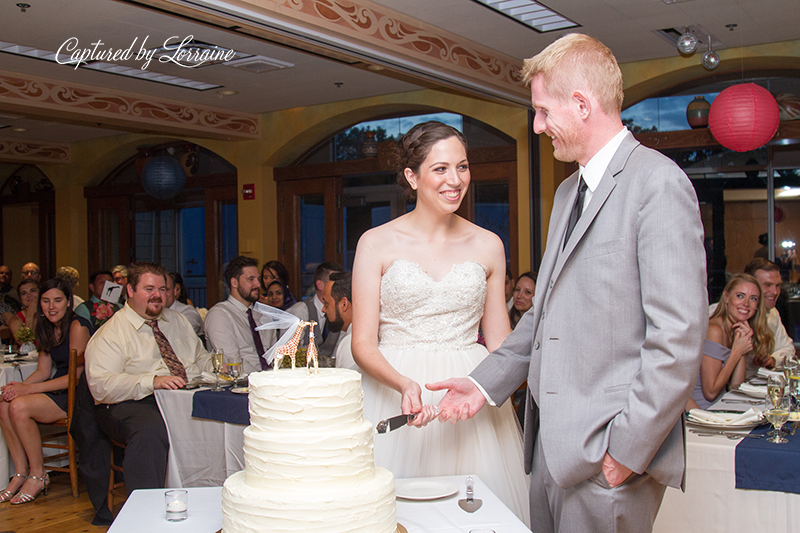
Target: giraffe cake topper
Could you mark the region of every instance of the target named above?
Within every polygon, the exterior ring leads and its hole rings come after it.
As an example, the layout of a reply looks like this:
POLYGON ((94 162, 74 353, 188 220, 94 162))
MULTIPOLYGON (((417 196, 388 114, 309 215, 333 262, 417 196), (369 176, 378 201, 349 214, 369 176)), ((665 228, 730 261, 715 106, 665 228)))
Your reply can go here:
POLYGON ((290 369, 294 369, 296 360, 296 353, 305 328, 310 326, 309 337, 309 343, 306 355, 306 366, 309 374, 312 373, 311 366, 313 362, 314 374, 318 374, 318 350, 315 343, 314 327, 318 324, 314 321, 301 321, 298 317, 276 308, 259 303, 255 303, 253 308, 260 313, 258 319, 261 323, 255 330, 267 330, 272 329, 285 331, 281 338, 269 349, 262 355, 268 364, 272 363, 275 370, 279 369, 285 356, 289 356, 291 363, 290 369))

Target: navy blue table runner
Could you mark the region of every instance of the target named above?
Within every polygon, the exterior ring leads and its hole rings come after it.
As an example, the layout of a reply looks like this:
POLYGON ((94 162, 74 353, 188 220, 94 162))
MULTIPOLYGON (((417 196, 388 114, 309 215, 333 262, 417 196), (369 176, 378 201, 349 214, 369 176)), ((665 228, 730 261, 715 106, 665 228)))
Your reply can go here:
POLYGON ((219 392, 214 392, 210 390, 202 390, 196 392, 193 396, 192 417, 207 419, 229 423, 243 425, 250 425, 250 420, 247 394, 236 394, 226 390, 219 392))

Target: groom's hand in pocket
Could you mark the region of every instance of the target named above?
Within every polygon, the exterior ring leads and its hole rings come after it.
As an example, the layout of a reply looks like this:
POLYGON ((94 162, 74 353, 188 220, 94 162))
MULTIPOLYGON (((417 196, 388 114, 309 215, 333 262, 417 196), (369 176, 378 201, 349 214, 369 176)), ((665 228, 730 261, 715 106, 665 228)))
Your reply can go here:
POLYGON ((455 378, 431 384, 426 384, 426 388, 432 391, 447 390, 445 395, 438 405, 439 412, 438 419, 443 423, 449 420, 453 425, 460 420, 467 420, 473 417, 486 403, 486 399, 474 382, 467 378, 455 378))

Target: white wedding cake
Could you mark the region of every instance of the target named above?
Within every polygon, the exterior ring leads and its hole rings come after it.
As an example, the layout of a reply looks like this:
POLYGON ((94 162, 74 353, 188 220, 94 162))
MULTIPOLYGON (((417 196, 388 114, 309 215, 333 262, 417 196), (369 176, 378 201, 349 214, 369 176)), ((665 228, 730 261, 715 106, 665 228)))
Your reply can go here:
POLYGON ((343 369, 324 368, 309 376, 305 369, 270 371, 251 374, 249 378, 249 405, 251 425, 244 430, 244 449, 245 469, 227 478, 222 493, 222 529, 224 533, 286 532, 346 532, 391 533, 396 530, 395 478, 388 470, 374 467, 372 424, 362 418, 363 395, 359 372, 343 369))

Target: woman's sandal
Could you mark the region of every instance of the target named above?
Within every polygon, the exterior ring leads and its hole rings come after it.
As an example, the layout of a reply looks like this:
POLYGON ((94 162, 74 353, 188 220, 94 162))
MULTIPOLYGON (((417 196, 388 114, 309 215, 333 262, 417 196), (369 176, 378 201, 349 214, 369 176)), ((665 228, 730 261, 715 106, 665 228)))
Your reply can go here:
MULTIPOLYGON (((0 492, 0 503, 4 503, 9 501, 13 498, 16 493, 6 489, 0 492)), ((24 476, 16 472, 12 477, 19 477, 24 479, 22 480, 27 480, 28 476, 26 475, 24 476)))
POLYGON ((38 490, 35 494, 31 495, 19 491, 15 497, 19 499, 10 501, 11 505, 15 505, 33 502, 39 494, 43 492, 43 495, 46 496, 50 482, 49 476, 46 472, 42 478, 31 475, 28 476, 29 479, 33 479, 42 482, 42 488, 38 490))

